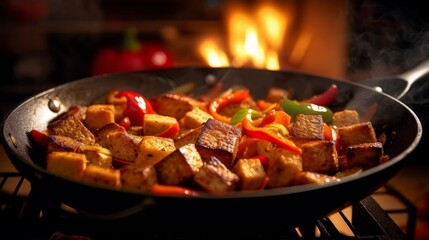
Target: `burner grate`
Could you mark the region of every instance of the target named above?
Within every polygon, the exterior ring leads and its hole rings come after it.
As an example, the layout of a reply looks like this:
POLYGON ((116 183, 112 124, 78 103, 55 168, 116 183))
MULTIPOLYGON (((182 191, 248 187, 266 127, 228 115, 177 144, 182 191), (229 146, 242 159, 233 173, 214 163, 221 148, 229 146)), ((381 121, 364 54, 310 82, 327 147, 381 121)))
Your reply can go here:
MULTIPOLYGON (((62 209, 52 211, 37 198, 37 193, 31 191, 27 194, 19 192, 26 180, 18 173, 0 173, 0 223, 2 227, 0 231, 0 236, 6 236, 12 239, 70 239, 74 240, 97 239, 141 239, 145 238, 156 239, 202 239, 217 239, 224 236, 186 236, 169 236, 165 233, 136 233, 136 226, 126 219, 112 221, 88 219, 69 209, 62 209)), ((284 233, 269 235, 247 236, 242 234, 230 237, 253 239, 413 239, 416 220, 416 209, 409 201, 393 188, 387 185, 383 189, 343 210, 319 220, 313 225, 290 229, 285 229, 284 233), (395 197, 403 203, 404 208, 390 209, 385 209, 373 198, 379 195, 387 195, 395 197), (408 218, 406 230, 402 230, 388 214, 407 214, 408 218)))

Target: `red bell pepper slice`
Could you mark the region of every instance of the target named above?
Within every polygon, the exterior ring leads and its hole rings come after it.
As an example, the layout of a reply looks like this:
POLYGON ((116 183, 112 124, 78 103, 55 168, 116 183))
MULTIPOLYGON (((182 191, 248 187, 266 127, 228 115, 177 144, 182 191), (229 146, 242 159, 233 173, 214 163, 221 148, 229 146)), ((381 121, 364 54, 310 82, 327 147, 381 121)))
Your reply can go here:
POLYGON ((31 137, 32 140, 37 144, 42 147, 46 148, 48 144, 49 140, 49 136, 46 134, 40 131, 32 129, 29 133, 31 137))
POLYGON ((315 104, 321 106, 326 106, 330 103, 337 97, 338 93, 338 88, 336 84, 332 84, 327 90, 320 94, 316 95, 315 95, 309 99, 302 101, 304 103, 310 103, 315 104))
POLYGON ((299 154, 302 154, 302 149, 297 146, 296 146, 294 142, 286 138, 283 138, 273 133, 262 128, 256 127, 253 126, 247 119, 243 119, 242 124, 244 134, 250 137, 257 138, 259 139, 268 141, 282 148, 284 148, 299 154))
POLYGON ((268 112, 260 124, 259 127, 263 127, 269 124, 274 123, 279 123, 285 126, 287 126, 289 125, 291 120, 291 116, 285 112, 283 111, 271 111, 269 112, 268 112))
POLYGON ((249 95, 249 91, 247 90, 238 90, 224 96, 222 96, 211 101, 208 108, 209 112, 214 118, 214 119, 227 123, 229 123, 231 119, 232 118, 219 114, 219 110, 225 107, 234 103, 238 103, 242 102, 246 99, 247 99, 249 95))
POLYGON ((173 137, 179 132, 180 128, 179 124, 177 123, 174 124, 162 132, 155 135, 159 137, 171 138, 173 137))
POLYGON ((131 121, 130 121, 129 117, 125 117, 123 118, 122 118, 120 122, 118 124, 123 127, 127 130, 129 129, 131 125, 131 121))
POLYGON ((184 187, 173 185, 166 185, 157 183, 153 185, 152 189, 152 193, 160 195, 175 195, 194 196, 198 196, 198 192, 184 187))
POLYGON ((144 115, 144 114, 149 113, 154 113, 154 111, 149 101, 144 97, 140 94, 135 92, 129 91, 121 91, 116 94, 115 97, 126 97, 127 99, 127 106, 125 110, 123 111, 123 115, 124 117, 128 117, 130 119, 131 125, 138 126, 139 126, 143 125, 144 115))
POLYGON ((261 163, 265 171, 267 171, 268 167, 269 160, 266 156, 258 155, 251 158, 255 158, 258 159, 261 163))

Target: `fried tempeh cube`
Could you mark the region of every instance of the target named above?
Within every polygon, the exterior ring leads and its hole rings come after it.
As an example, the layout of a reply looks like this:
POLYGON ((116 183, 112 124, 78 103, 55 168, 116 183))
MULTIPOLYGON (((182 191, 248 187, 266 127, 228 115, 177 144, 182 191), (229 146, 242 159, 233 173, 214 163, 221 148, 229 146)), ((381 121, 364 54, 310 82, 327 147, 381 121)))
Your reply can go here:
POLYGON ((136 164, 141 167, 146 167, 154 165, 175 150, 176 150, 173 139, 153 136, 143 136, 138 147, 138 154, 136 164))
POLYGON ((198 138, 195 144, 203 160, 207 160, 214 156, 218 159, 228 168, 233 167, 235 159, 242 132, 241 128, 236 127, 226 123, 213 119, 208 119, 204 125, 198 138))
POLYGON ((193 178, 194 182, 207 191, 211 193, 219 194, 234 190, 236 189, 239 179, 239 177, 225 166, 220 160, 215 157, 211 157, 210 159, 204 162, 199 171, 195 174, 193 178))
POLYGON ((295 116, 295 120, 293 124, 292 131, 292 135, 298 138, 312 139, 317 140, 322 140, 323 138, 323 119, 321 115, 314 115, 298 114, 295 116))
POLYGON ((131 165, 126 165, 120 168, 121 182, 122 187, 125 189, 135 190, 145 192, 150 192, 154 184, 158 182, 155 168, 153 166, 147 167, 140 167, 134 164, 129 164, 131 165))
POLYGON ((156 114, 145 114, 144 117, 143 127, 143 131, 144 135, 155 135, 160 133, 163 132, 171 127, 176 124, 178 124, 178 120, 176 118, 168 116, 156 114))
POLYGON ((239 188, 242 190, 248 190, 261 189, 262 186, 266 178, 266 174, 262 164, 260 160, 256 158, 242 158, 237 161, 232 170, 239 178, 239 188))
POLYGON ((115 121, 115 112, 114 105, 106 104, 93 104, 95 105, 90 105, 87 107, 86 114, 84 121, 85 126, 92 132, 110 123, 116 122, 115 121))
POLYGON ((158 98, 157 113, 159 114, 173 117, 177 119, 180 119, 184 117, 186 113, 197 107, 204 108, 204 104, 192 98, 185 95, 174 93, 169 93, 163 95, 158 98))
POLYGON ((92 132, 80 121, 73 115, 67 115, 60 118, 49 124, 48 125, 48 131, 49 135, 57 135, 66 136, 74 139, 85 144, 94 145, 95 143, 95 138, 92 132))
POLYGON ((179 122, 181 126, 181 128, 186 129, 192 129, 200 127, 203 123, 205 123, 208 119, 213 118, 210 114, 203 110, 199 108, 195 108, 190 111, 186 113, 184 117, 179 120, 179 122))
POLYGON ((334 112, 333 115, 331 125, 337 127, 342 127, 360 123, 360 116, 358 112, 356 110, 352 110, 346 109, 347 110, 338 111, 334 112))
POLYGON ((327 174, 333 174, 339 170, 338 154, 336 148, 335 143, 330 141, 313 141, 308 143, 301 145, 302 153, 302 163, 304 171, 308 171, 327 174))
POLYGON ((121 187, 120 171, 116 169, 110 168, 106 168, 95 165, 88 165, 85 169, 82 176, 81 180, 84 182, 98 184, 96 185, 112 187, 118 189, 121 187))
POLYGON ((350 169, 357 168, 368 169, 376 166, 382 163, 383 150, 383 146, 379 141, 374 143, 365 143, 361 144, 351 145, 346 149, 346 155, 347 167, 350 169))
POLYGON ((337 132, 341 140, 341 144, 343 148, 344 149, 351 145, 359 144, 364 143, 373 143, 377 142, 376 134, 371 122, 363 122, 365 123, 360 123, 342 127, 337 128, 337 132))
POLYGON ((80 153, 68 152, 51 152, 47 154, 47 171, 51 172, 60 176, 72 179, 77 180, 81 179, 85 169, 87 168, 87 160, 85 155, 80 153))
POLYGON ((155 164, 155 168, 157 172, 158 176, 159 182, 165 184, 171 184, 175 185, 180 184, 188 179, 191 179, 199 170, 203 164, 201 157, 196 148, 194 144, 189 144, 181 147, 177 149, 159 162, 155 164))

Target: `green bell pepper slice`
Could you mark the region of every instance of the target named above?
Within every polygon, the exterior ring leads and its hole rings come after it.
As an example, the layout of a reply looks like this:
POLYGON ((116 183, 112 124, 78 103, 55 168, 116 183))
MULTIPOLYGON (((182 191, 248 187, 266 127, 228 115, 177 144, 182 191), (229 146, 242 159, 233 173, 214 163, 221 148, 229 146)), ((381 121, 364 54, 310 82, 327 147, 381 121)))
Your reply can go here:
POLYGON ((259 111, 252 109, 248 108, 244 108, 239 110, 231 117, 231 119, 229 123, 232 125, 235 125, 239 123, 245 118, 246 118, 251 121, 252 121, 263 116, 263 113, 259 111))
POLYGON ((298 114, 317 115, 321 115, 323 119, 324 122, 328 124, 332 122, 333 113, 329 108, 310 103, 299 103, 298 101, 286 99, 280 101, 280 105, 281 109, 287 113, 293 118, 298 114))

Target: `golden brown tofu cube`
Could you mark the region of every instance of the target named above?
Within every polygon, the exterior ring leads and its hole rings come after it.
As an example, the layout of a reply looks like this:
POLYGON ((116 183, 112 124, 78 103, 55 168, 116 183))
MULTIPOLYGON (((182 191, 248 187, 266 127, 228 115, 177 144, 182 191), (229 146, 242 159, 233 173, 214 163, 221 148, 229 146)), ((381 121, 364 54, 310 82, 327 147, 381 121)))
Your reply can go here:
POLYGON ((95 143, 95 138, 93 134, 82 122, 77 119, 72 115, 67 115, 60 118, 49 124, 48 125, 48 131, 49 135, 57 135, 66 136, 76 140, 85 144, 94 145, 95 143))
POLYGON ((208 192, 217 194, 221 194, 230 191, 235 190, 239 181, 239 177, 225 166, 221 161, 214 157, 213 157, 208 160, 204 162, 203 166, 201 166, 200 170, 195 174, 193 179, 195 183, 201 187, 208 192))
POLYGON ((246 159, 242 158, 237 161, 232 170, 239 178, 239 188, 242 190, 250 190, 261 189, 266 177, 265 171, 262 164, 260 160, 256 158, 248 158, 246 159))
POLYGON ((156 171, 153 166, 149 167, 139 167, 134 164, 124 166, 119 169, 121 174, 121 183, 123 188, 126 189, 135 190, 143 192, 150 192, 154 184, 157 183, 157 176, 156 171))
POLYGON ((153 166, 175 150, 176 150, 173 139, 153 136, 143 136, 138 147, 138 156, 136 162, 137 165, 143 167, 153 166))
POLYGON ((86 114, 87 106, 77 105, 73 105, 67 110, 66 115, 73 115, 76 119, 80 121, 84 121, 86 114))
POLYGON ((94 131, 110 123, 116 122, 115 121, 115 112, 114 105, 104 104, 97 104, 93 105, 88 105, 86 113, 86 117, 84 121, 85 125, 90 131, 94 131))
POLYGON ((200 126, 200 127, 193 129, 188 130, 182 133, 174 139, 176 148, 180 148, 180 147, 191 143, 194 144, 195 144, 200 134, 203 127, 204 126, 200 126))
POLYGON ((203 164, 203 162, 194 144, 189 144, 181 147, 177 149, 159 162, 155 164, 155 168, 157 172, 158 176, 159 182, 165 184, 170 184, 175 185, 180 184, 186 180, 192 178, 199 170, 203 164))
POLYGON ((307 171, 303 171, 296 174, 293 180, 292 180, 290 185, 299 185, 316 183, 317 184, 322 184, 334 182, 339 182, 340 180, 339 178, 330 175, 312 172, 307 171))
POLYGON ((95 165, 88 165, 84 171, 82 177, 82 181, 88 183, 92 183, 97 185, 111 187, 117 189, 119 189, 121 186, 120 171, 116 169, 110 168, 106 168, 95 165))
POLYGON ((350 145, 346 150, 347 167, 351 169, 356 168, 368 169, 376 166, 381 164, 383 153, 383 145, 379 142, 374 143, 364 143, 362 144, 350 145))
POLYGON ((270 159, 269 160, 268 168, 266 173, 269 178, 267 185, 268 188, 282 187, 291 185, 292 181, 299 172, 302 172, 302 163, 300 155, 295 153, 291 152, 287 155, 279 155, 278 157, 270 159))
POLYGON ((355 124, 348 126, 337 128, 337 132, 341 140, 341 144, 344 149, 349 146, 352 145, 364 143, 373 143, 377 142, 376 134, 371 122, 365 122, 363 123, 355 124))
POLYGON ((300 138, 310 139, 321 140, 323 139, 323 119, 321 115, 312 115, 298 114, 295 116, 295 120, 293 124, 292 131, 293 136, 300 138))
POLYGON ((159 114, 173 117, 177 119, 180 119, 184 117, 186 113, 197 107, 203 107, 203 103, 199 102, 192 98, 184 95, 173 93, 169 93, 163 95, 158 98, 158 109, 157 113, 159 114))
POLYGON ((156 135, 162 132, 163 132, 171 127, 176 124, 178 124, 178 120, 176 118, 168 116, 156 114, 145 114, 144 116, 143 131, 144 135, 156 135))
POLYGON ((181 128, 188 129, 198 128, 199 127, 203 125, 208 119, 213 118, 210 114, 203 110, 199 108, 195 108, 190 111, 186 113, 184 117, 180 119, 180 122, 181 128))
POLYGON ((204 125, 198 138, 195 144, 203 160, 208 160, 213 156, 220 160, 227 168, 231 168, 234 164, 235 158, 237 153, 238 145, 240 141, 242 132, 241 133, 241 128, 236 127, 226 123, 213 119, 208 119, 204 125))
POLYGON ((339 167, 338 156, 337 150, 334 142, 326 141, 312 141, 301 146, 302 152, 302 160, 303 170, 306 171, 329 174, 333 174, 337 172, 339 167))
POLYGON ((107 168, 111 168, 112 166, 112 156, 111 152, 107 149, 100 146, 90 146, 88 145, 83 152, 88 160, 88 164, 92 164, 107 168))
POLYGON ((111 132, 111 133, 103 135, 97 135, 97 139, 99 144, 103 147, 108 149, 112 153, 112 157, 120 159, 124 161, 135 162, 137 158, 138 154, 138 147, 141 140, 141 137, 130 134, 126 132, 116 131, 111 132))
POLYGON ((359 113, 355 110, 351 110, 345 109, 347 110, 338 111, 333 113, 333 116, 331 125, 338 127, 350 126, 351 125, 360 123, 360 118, 359 113))
POLYGON ((84 171, 87 166, 87 160, 84 154, 69 152, 52 152, 47 154, 47 171, 51 172, 57 175, 72 179, 79 180, 82 176, 84 171))
POLYGON ((58 152, 56 151, 75 152, 81 153, 85 150, 85 145, 81 142, 69 137, 57 135, 53 135, 49 137, 49 138, 46 150, 48 151, 46 152, 58 152))

